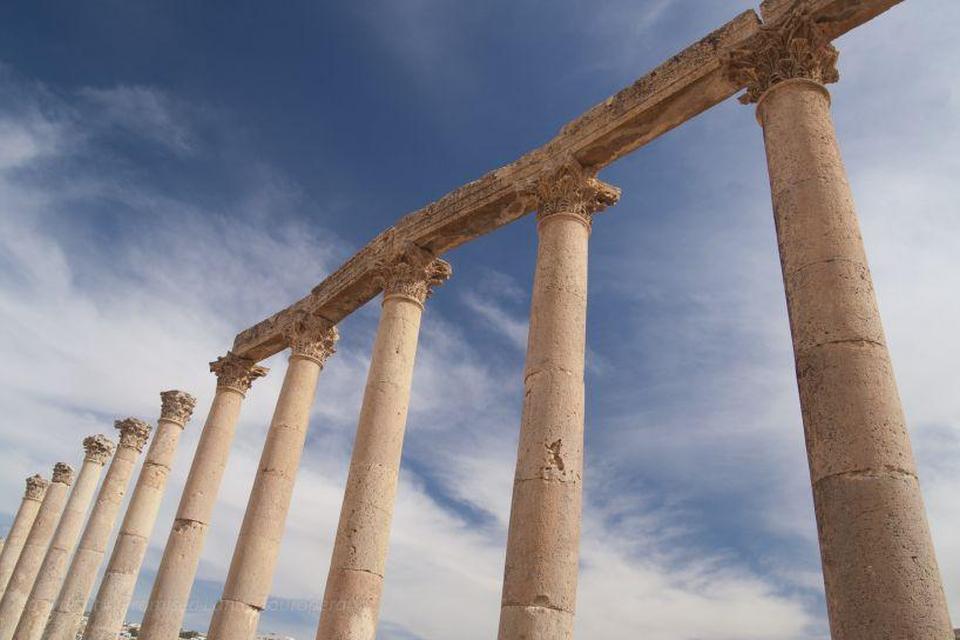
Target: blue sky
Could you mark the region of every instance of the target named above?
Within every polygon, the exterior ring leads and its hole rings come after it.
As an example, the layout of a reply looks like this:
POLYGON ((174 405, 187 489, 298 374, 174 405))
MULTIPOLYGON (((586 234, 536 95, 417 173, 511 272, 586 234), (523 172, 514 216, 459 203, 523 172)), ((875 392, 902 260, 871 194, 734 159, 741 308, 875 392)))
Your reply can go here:
MULTIPOLYGON (((205 365, 228 349, 235 333, 295 300, 395 219, 549 139, 566 122, 753 4, 742 0, 683 0, 454 3, 434 0, 334 3, 5 3, 0 8, 0 403, 6 414, 0 426, 0 530, 11 521, 26 477, 60 459, 78 463, 81 439, 128 415, 156 419, 160 389, 183 388, 199 397, 197 414, 187 428, 137 591, 147 596, 214 386, 205 365)), ((591 239, 586 491, 578 625, 579 637, 690 640, 809 639, 827 637, 814 522, 760 132, 750 109, 730 100, 603 171, 602 178, 623 188, 622 202, 597 218, 591 239)), ((955 360, 960 309, 956 248, 960 230, 960 82, 956 0, 910 0, 839 41, 842 81, 833 87, 835 120, 857 203, 907 414, 951 608, 960 616, 960 502, 960 407, 955 360)), ((492 637, 495 632, 520 402, 527 309, 537 240, 529 217, 448 254, 456 275, 431 299, 423 325, 379 636, 382 640, 492 637)), ((341 324, 342 346, 321 377, 308 443, 274 584, 275 601, 260 628, 311 639, 323 588, 377 312, 372 303, 341 324)), ((189 627, 203 629, 218 597, 285 364, 278 356, 249 395, 200 571, 189 627)))

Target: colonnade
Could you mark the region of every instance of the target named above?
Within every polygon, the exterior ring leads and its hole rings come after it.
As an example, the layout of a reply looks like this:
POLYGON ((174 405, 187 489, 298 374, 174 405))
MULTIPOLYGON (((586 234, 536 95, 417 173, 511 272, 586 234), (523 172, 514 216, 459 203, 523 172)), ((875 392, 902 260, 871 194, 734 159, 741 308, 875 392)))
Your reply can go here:
MULTIPOLYGON (((830 115, 830 96, 824 84, 838 81, 836 49, 803 6, 773 28, 764 27, 749 49, 732 51, 723 59, 728 79, 747 90, 742 102, 753 104, 763 132, 818 527, 831 632, 835 640, 953 637, 907 432, 852 199, 830 115)), ((523 381, 524 394, 502 589, 499 640, 559 640, 573 638, 578 571, 583 472, 588 243, 595 215, 618 202, 621 193, 571 156, 562 156, 534 179, 516 186, 536 208, 538 244, 523 381)), ((383 300, 316 634, 317 640, 375 640, 421 316, 432 291, 451 277, 451 265, 420 245, 398 241, 369 271, 383 300)), ((0 558, 0 640, 69 640, 76 632, 136 457, 143 447, 150 427, 133 419, 120 422, 121 443, 69 570, 63 571, 79 530, 78 517, 93 493, 85 465, 62 518, 73 470, 58 464, 51 484, 33 476, 0 558)), ((279 333, 290 356, 222 593, 209 627, 209 640, 252 640, 268 598, 319 378, 339 339, 336 324, 316 309, 285 316, 279 333)), ((152 590, 140 634, 141 640, 175 640, 179 635, 245 394, 268 371, 252 360, 230 352, 211 364, 216 390, 152 590)), ((114 640, 128 608, 181 431, 194 409, 191 395, 165 391, 160 420, 84 633, 83 640, 114 640)))

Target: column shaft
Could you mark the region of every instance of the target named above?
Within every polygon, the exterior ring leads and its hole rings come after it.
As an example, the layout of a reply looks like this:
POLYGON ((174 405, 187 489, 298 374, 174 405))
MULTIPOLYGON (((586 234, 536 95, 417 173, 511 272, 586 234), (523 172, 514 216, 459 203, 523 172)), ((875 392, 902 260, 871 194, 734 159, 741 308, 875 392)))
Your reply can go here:
POLYGON ((61 517, 13 636, 14 640, 39 640, 64 578, 70 558, 78 541, 84 520, 97 487, 104 464, 113 452, 114 444, 103 436, 94 436, 84 440, 86 456, 61 517))
POLYGON ((925 638, 947 640, 953 637, 921 495, 907 429, 880 318, 851 193, 838 148, 829 110, 829 94, 819 82, 794 78, 774 85, 760 100, 757 113, 763 129, 811 475, 832 637, 836 640, 874 640, 878 638, 925 638))
POLYGON ((370 365, 323 603, 317 635, 318 640, 374 640, 379 616, 379 606, 383 583, 412 378, 422 312, 422 303, 409 297, 394 295, 385 297, 370 365))
POLYGON ((27 478, 27 489, 7 537, 3 550, 0 554, 0 598, 1 600, 40 508, 49 483, 38 475, 27 478))
POLYGON ((73 480, 73 469, 66 464, 58 463, 54 468, 53 480, 48 487, 42 504, 25 543, 0 605, 0 639, 5 640, 11 639, 54 533, 67 501, 70 486, 73 480))
POLYGON ((310 348, 309 338, 301 338, 302 344, 294 344, 281 390, 270 426, 222 595, 214 611, 208 634, 209 640, 248 640, 254 637, 261 612, 268 599, 296 476, 304 446, 319 375, 325 358, 332 352, 336 336, 335 329, 327 329, 324 344, 310 348))
POLYGON ((163 392, 164 407, 127 509, 108 564, 96 596, 84 631, 83 640, 115 640, 124 622, 159 509, 181 434, 194 404, 193 397, 181 392, 163 392), (168 402, 175 403, 176 409, 168 409, 168 402), (167 394, 181 394, 169 400, 167 394))
POLYGON ((114 423, 121 432, 120 444, 109 466, 90 516, 87 522, 42 636, 43 640, 75 640, 78 631, 111 535, 136 464, 150 431, 150 426, 139 420, 131 418, 114 423))
POLYGON ((561 213, 545 217, 539 225, 539 243, 533 289, 524 383, 525 391, 507 546, 499 636, 500 640, 527 638, 559 640, 572 637, 578 567, 582 482, 581 478, 584 417, 584 362, 587 290, 587 254, 589 229, 578 217, 561 213))
POLYGON ((253 379, 266 374, 266 369, 229 354, 210 365, 220 378, 211 408, 198 444, 173 526, 169 536, 153 587, 139 636, 143 640, 176 640, 179 636, 207 532, 232 444, 244 394, 253 379))

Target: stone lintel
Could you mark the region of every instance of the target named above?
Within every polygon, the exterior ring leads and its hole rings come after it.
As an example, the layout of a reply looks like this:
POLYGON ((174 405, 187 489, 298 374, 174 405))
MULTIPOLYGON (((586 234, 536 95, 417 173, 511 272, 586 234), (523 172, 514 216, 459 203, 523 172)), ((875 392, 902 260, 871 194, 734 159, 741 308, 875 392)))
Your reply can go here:
MULTIPOLYGON (((748 49, 760 31, 761 20, 753 10, 746 11, 695 44, 688 47, 633 83, 564 126, 552 140, 521 158, 451 192, 423 208, 401 218, 396 225, 381 233, 298 302, 236 335, 232 351, 239 356, 259 361, 287 348, 280 331, 289 316, 305 312, 320 316, 335 324, 380 293, 375 267, 392 258, 398 245, 412 243, 437 256, 535 211, 537 203, 517 187, 536 179, 556 163, 558 158, 573 156, 582 166, 595 172, 742 90, 724 74, 724 56, 730 49, 748 49)), ((877 16, 903 0, 804 0, 824 32, 834 39, 877 16)), ((760 7, 767 24, 775 24, 789 15, 797 0, 763 0, 760 7)))

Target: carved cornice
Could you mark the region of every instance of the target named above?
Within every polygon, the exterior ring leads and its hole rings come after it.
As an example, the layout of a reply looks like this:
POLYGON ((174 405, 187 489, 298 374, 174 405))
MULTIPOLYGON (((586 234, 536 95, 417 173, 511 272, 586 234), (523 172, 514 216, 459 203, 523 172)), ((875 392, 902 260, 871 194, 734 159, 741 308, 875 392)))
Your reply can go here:
POLYGON ((160 420, 169 421, 184 426, 191 417, 196 403, 196 399, 188 393, 180 390, 168 390, 161 393, 161 411, 160 420))
POLYGON ((102 465, 111 457, 115 449, 115 444, 105 436, 99 435, 89 436, 83 440, 83 446, 86 453, 85 460, 102 465))
POLYGON ((620 189, 601 181, 582 167, 574 159, 570 159, 543 174, 535 181, 531 189, 537 200, 538 206, 537 218, 540 223, 554 216, 574 217, 590 228, 593 216, 618 202, 621 194, 620 189))
POLYGON ((235 391, 243 395, 249 390, 254 380, 268 374, 269 368, 257 365, 255 361, 237 356, 232 352, 228 352, 225 356, 221 356, 215 361, 210 363, 210 369, 218 378, 217 387, 221 389, 227 389, 235 391))
POLYGON ((65 484, 69 486, 72 484, 74 477, 74 470, 70 465, 61 462, 54 465, 52 476, 52 482, 65 484))
POLYGON ((407 244, 394 259, 378 261, 374 272, 376 280, 383 291, 384 299, 395 296, 409 299, 422 306, 432 294, 434 289, 450 278, 452 274, 452 267, 447 261, 440 259, 412 244, 407 244))
POLYGON ((144 447, 149 437, 152 428, 149 424, 142 420, 133 417, 115 421, 115 428, 120 431, 120 447, 125 447, 135 449, 138 453, 142 453, 144 447))
POLYGON ((324 318, 304 311, 299 313, 284 326, 281 332, 291 350, 291 357, 299 357, 312 360, 322 367, 328 358, 336 352, 336 344, 339 338, 339 334, 337 328, 324 318))
POLYGON ((25 498, 38 501, 42 501, 50 482, 38 474, 36 474, 26 479, 26 483, 25 498))
POLYGON ((822 84, 836 83, 839 79, 839 73, 836 66, 839 53, 814 19, 806 3, 801 1, 797 3, 786 18, 771 26, 763 26, 758 37, 750 49, 737 49, 730 52, 726 60, 726 74, 735 83, 746 86, 746 93, 740 97, 740 103, 747 104, 758 102, 765 92, 780 82, 793 79, 806 79, 822 84))

